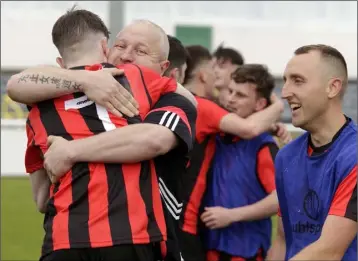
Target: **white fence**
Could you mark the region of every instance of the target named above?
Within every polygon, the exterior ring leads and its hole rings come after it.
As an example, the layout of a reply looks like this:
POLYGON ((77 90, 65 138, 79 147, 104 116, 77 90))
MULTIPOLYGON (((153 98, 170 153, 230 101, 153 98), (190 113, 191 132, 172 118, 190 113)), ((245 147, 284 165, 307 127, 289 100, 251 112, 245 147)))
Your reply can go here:
MULTIPOLYGON (((25 130, 25 120, 6 120, 2 119, 1 122, 1 176, 25 176, 24 157, 27 141, 25 130)), ((302 132, 302 130, 297 128, 290 124, 287 124, 289 131, 302 132)))
POLYGON ((1 119, 1 176, 22 176, 26 173, 24 165, 24 156, 26 148, 27 140, 25 129, 25 120, 7 120, 1 119))

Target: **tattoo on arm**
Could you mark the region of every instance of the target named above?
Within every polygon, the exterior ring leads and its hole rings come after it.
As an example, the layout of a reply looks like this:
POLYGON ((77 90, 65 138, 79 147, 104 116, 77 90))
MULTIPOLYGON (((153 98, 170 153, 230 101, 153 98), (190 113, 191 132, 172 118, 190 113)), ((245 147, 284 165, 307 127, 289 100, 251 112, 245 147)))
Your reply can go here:
POLYGON ((18 83, 22 83, 33 82, 39 84, 51 84, 55 86, 57 88, 61 88, 72 89, 77 91, 80 90, 81 85, 75 82, 66 80, 60 78, 52 77, 45 77, 44 75, 34 74, 26 74, 28 75, 24 75, 19 78, 18 83))

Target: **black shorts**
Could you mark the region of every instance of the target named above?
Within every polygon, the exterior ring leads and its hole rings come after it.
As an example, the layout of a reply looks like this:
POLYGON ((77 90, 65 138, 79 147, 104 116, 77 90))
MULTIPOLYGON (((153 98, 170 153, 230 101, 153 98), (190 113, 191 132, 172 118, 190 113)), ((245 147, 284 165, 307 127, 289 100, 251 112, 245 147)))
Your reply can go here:
POLYGON ((68 249, 58 250, 54 251, 47 255, 40 258, 40 261, 154 261, 158 260, 156 253, 156 248, 151 243, 146 245, 121 245, 109 247, 97 248, 68 249))
POLYGON ((180 230, 178 234, 179 242, 180 247, 183 259, 186 261, 205 261, 206 259, 206 254, 203 245, 202 241, 199 235, 194 235, 181 230, 180 230))

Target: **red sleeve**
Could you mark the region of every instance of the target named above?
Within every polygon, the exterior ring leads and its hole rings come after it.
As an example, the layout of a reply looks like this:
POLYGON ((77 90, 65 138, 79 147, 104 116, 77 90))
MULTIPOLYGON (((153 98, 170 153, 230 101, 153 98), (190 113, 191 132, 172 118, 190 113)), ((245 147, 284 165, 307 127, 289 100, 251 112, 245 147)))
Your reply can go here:
POLYGON ((331 205, 329 212, 329 215, 334 215, 344 217, 357 221, 357 166, 355 166, 342 182, 341 182, 336 191, 333 199, 331 205))
POLYGON ((197 131, 197 139, 200 141, 204 139, 208 135, 212 134, 216 134, 220 132, 220 123, 223 117, 230 113, 210 100, 199 97, 196 97, 198 102, 197 111, 198 116, 196 125, 197 131))
POLYGON ((149 123, 158 124, 166 127, 172 131, 179 139, 184 146, 186 151, 190 151, 192 148, 194 139, 196 116, 196 110, 189 100, 178 94, 174 93, 169 93, 162 96, 159 100, 155 105, 152 111, 147 114, 144 122, 149 123))
POLYGON ((159 99, 161 95, 171 92, 175 92, 177 87, 176 81, 172 79, 167 77, 163 77, 159 74, 151 69, 143 66, 139 66, 134 64, 122 64, 115 67, 125 70, 125 74, 129 82, 130 86, 135 86, 139 84, 144 85, 145 91, 134 92, 136 88, 132 88, 132 91, 137 101, 141 103, 141 110, 147 112, 159 99), (142 107, 143 105, 141 101, 146 101, 149 100, 149 106, 146 110, 142 107))
POLYGON ((41 149, 35 144, 34 136, 35 136, 34 132, 29 123, 27 123, 26 126, 27 142, 27 146, 25 154, 25 166, 26 172, 30 174, 38 170, 43 168, 43 158, 41 149))
POLYGON ((275 184, 275 172, 274 161, 277 153, 279 149, 277 145, 274 143, 268 143, 270 144, 265 144, 259 151, 257 155, 257 172, 258 178, 261 184, 265 190, 268 194, 275 190, 276 189, 275 184))
POLYGON ((282 214, 280 209, 279 207, 277 215, 280 217, 282 217, 282 214))
POLYGON ((177 88, 177 83, 174 79, 162 76, 156 72, 148 68, 143 66, 139 66, 140 70, 141 69, 144 80, 145 83, 148 89, 152 92, 154 96, 158 96, 163 95, 170 92, 175 92, 177 88))
POLYGON ((177 87, 177 83, 174 79, 166 77, 162 77, 162 81, 164 86, 161 93, 162 95, 167 93, 174 92, 176 91, 177 87))

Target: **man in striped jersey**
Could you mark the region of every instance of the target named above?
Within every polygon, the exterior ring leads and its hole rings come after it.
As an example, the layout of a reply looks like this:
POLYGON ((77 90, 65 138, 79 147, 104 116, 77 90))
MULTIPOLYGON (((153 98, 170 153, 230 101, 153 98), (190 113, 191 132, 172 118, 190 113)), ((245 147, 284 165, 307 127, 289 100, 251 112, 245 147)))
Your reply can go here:
MULTIPOLYGON (((94 103, 80 92, 37 103, 31 109, 27 125, 28 145, 26 160, 26 168, 31 175, 37 203, 42 203, 46 200, 49 184, 44 175, 41 153, 46 153, 48 146, 52 144, 46 156, 47 170, 53 174, 65 175, 51 187, 49 200, 45 207, 45 235, 42 260, 128 260, 154 260, 154 251, 153 244, 166 240, 166 226, 156 176, 161 174, 160 162, 170 158, 168 152, 176 153, 176 159, 183 158, 192 145, 192 131, 196 115, 195 108, 186 98, 174 93, 177 83, 167 78, 163 78, 144 67, 133 65, 120 66, 124 71, 124 76, 115 78, 136 98, 139 104, 139 115, 135 117, 115 117, 99 105, 94 103), (108 164, 87 162, 140 162, 135 164, 108 164), (45 144, 48 135, 57 135, 63 138, 52 138, 45 144), (142 161, 159 156, 155 161, 142 161), (67 153, 55 153, 64 149, 67 153), (143 151, 137 150, 140 145, 143 151)), ((53 29, 53 39, 62 56, 59 62, 63 67, 78 70, 96 71, 112 65, 106 63, 106 43, 108 36, 108 31, 99 17, 88 11, 81 10, 69 12, 58 20, 53 29), (90 55, 84 56, 76 56, 83 51, 85 47, 90 55), (91 66, 80 65, 98 63, 91 66)), ((19 82, 31 81, 35 77, 39 79, 50 80, 43 75, 20 78, 19 82)), ((160 63, 147 59, 147 65, 162 67, 160 63)), ((159 32, 150 27, 152 36, 161 37, 159 32)), ((61 81, 73 88, 73 82, 61 81)), ((134 25, 131 31, 140 29, 134 25)))

